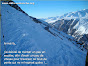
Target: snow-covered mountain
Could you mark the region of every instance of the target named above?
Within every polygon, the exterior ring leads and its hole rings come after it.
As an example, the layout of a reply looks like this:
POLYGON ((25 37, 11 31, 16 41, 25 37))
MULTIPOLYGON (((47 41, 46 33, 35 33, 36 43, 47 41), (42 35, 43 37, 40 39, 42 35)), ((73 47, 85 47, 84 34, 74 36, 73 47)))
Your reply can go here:
MULTIPOLYGON (((79 40, 83 41, 80 39, 84 38, 83 35, 87 35, 88 33, 88 9, 83 9, 85 10, 82 10, 74 12, 67 13, 61 16, 55 17, 50 17, 46 19, 42 19, 47 22, 53 27, 68 34, 73 36, 74 37, 78 40, 79 40)), ((88 37, 87 36, 87 38, 88 38, 88 37)), ((88 40, 87 39, 87 41, 88 41, 88 40)))
POLYGON ((42 18, 40 19, 42 20, 49 23, 53 23, 58 20, 59 20, 59 16, 55 17, 54 17, 42 18))
POLYGON ((64 16, 61 16, 57 19, 60 19, 55 22, 50 25, 58 29, 59 30, 60 30, 71 35, 76 38, 80 39, 80 38, 84 36, 81 35, 88 34, 88 9, 85 9, 80 11, 68 13, 63 15, 64 16), (79 36, 80 36, 81 37, 79 37, 79 36))
POLYGON ((74 12, 67 13, 59 17, 62 19, 63 18, 70 18, 68 19, 77 18, 83 18, 81 17, 87 18, 88 16, 88 9, 83 9, 85 10, 82 10, 74 12))
POLYGON ((87 35, 88 33, 88 27, 87 29, 88 25, 88 9, 85 9, 80 11, 67 13, 61 16, 54 17, 50 17, 46 19, 41 19, 43 20, 49 23, 50 23, 51 26, 54 27, 59 30, 71 35, 77 39, 78 40, 80 40, 80 38, 83 38, 83 35, 87 35))
MULTIPOLYGON (((77 29, 77 32, 80 33, 82 35, 82 34, 88 34, 88 28, 87 28, 88 27, 88 9, 84 9, 85 10, 77 11, 77 12, 71 12, 63 15, 59 17, 52 17, 51 18, 50 17, 46 19, 45 20, 43 19, 45 21, 49 23, 52 23, 53 22, 53 25, 55 25, 56 24, 57 25, 57 23, 59 23, 59 21, 64 19, 64 20, 71 20, 71 19, 74 19, 73 22, 70 23, 69 25, 70 25, 69 28, 71 25, 75 25, 73 26, 74 29, 77 29), (76 22, 76 24, 73 24, 75 22, 75 20, 79 20, 76 22), (71 25, 70 25, 71 24, 71 25)), ((70 30, 70 29, 69 29, 70 30)))
MULTIPOLYGON (((77 31, 81 33, 79 34, 88 34, 88 27, 87 29, 88 25, 88 9, 85 9, 80 11, 67 13, 61 16, 55 17, 50 17, 45 19, 41 19, 49 23, 53 23, 55 26, 55 22, 56 24, 59 23, 58 20, 60 21, 61 19, 68 20, 72 20, 70 19, 78 20, 76 19, 80 20, 73 26, 73 28, 79 30, 77 31)), ((74 20, 73 22, 70 24, 73 24, 74 20)))
POLYGON ((88 9, 83 9, 85 10, 82 10, 74 12, 67 13, 61 16, 52 17, 44 18, 40 19, 43 20, 44 20, 44 21, 49 23, 53 23, 58 20, 63 19, 72 19, 83 18, 81 17, 88 19, 88 9))
MULTIPOLYGON (((85 66, 86 55, 86 51, 82 51, 81 49, 74 45, 78 44, 73 40, 75 39, 70 36, 60 31, 55 30, 57 29, 51 28, 48 26, 47 26, 48 24, 42 21, 35 18, 31 17, 27 15, 21 11, 20 11, 14 7, 14 8, 8 5, 0 5, 2 6, 1 13, 1 33, 2 31, 1 38, 1 50, 2 48, 1 53, 2 54, 1 61, 1 66, 12 66, 12 64, 5 64, 5 65, 3 64, 5 60, 4 59, 4 53, 5 49, 7 51, 15 50, 14 51, 18 50, 19 51, 46 51, 46 53, 44 54, 47 59, 46 63, 48 64, 39 65, 41 64, 38 65, 37 63, 37 66, 81 66, 85 66), (17 44, 15 46, 11 45, 5 45, 4 47, 4 42, 13 42, 17 44)), ((19 65, 13 65, 16 66, 28 66, 30 65, 25 64, 27 65, 22 64, 24 65, 19 64, 21 65, 17 64, 19 65)), ((31 64, 30 66, 36 66, 36 65, 32 64, 34 65, 31 64)), ((78 46, 80 46, 79 44, 78 46)))

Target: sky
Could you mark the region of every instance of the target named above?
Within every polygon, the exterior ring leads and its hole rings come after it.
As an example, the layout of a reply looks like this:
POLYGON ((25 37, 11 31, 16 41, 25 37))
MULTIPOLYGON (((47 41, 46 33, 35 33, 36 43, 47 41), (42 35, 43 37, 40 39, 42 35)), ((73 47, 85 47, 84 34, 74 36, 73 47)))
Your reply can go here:
POLYGON ((20 1, 23 2, 30 2, 28 3, 32 2, 36 3, 34 5, 30 4, 29 5, 25 4, 19 4, 19 5, 22 9, 23 10, 30 16, 32 16, 38 18, 43 18, 52 17, 64 15, 66 13, 73 12, 85 9, 88 9, 88 1, 20 1))

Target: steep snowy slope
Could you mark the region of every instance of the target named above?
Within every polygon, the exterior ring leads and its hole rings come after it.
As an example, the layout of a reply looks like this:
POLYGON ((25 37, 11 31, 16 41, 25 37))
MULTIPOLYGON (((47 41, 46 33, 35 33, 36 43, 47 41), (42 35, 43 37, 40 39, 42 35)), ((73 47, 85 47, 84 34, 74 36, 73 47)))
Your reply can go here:
MULTIPOLYGON (((45 25, 41 23, 36 23, 35 20, 34 20, 25 14, 8 5, 2 5, 1 16, 1 24, 2 26, 1 31, 2 33, 1 42, 2 40, 1 45, 1 50, 2 48, 1 55, 2 53, 1 62, 2 62, 1 66, 14 66, 12 65, 5 65, 3 64, 4 60, 3 54, 6 49, 6 51, 13 50, 19 50, 23 51, 21 50, 28 51, 46 51, 46 53, 44 54, 47 59, 47 64, 39 65, 33 65, 31 64, 31 66, 81 66, 85 66, 86 55, 86 51, 83 51, 81 50, 77 47, 70 41, 66 38, 61 35, 61 34, 58 34, 51 28, 48 29, 50 30, 44 29, 45 25), (4 47, 4 42, 13 42, 17 44, 15 46, 11 45, 5 45, 4 47), (3 36, 4 34, 4 38, 3 40, 3 36)), ((30 66, 30 65, 21 65, 17 64, 19 65, 13 65, 16 66, 30 66)), ((64 35, 66 34, 62 33, 64 36, 66 36, 64 35)))

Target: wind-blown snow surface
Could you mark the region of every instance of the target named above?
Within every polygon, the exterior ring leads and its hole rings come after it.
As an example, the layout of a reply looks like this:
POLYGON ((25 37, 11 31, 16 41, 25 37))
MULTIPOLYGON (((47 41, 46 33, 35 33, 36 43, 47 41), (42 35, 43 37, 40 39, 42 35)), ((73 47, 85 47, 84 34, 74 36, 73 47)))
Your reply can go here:
MULTIPOLYGON (((47 59, 47 65, 43 64, 44 65, 32 65, 35 66, 85 66, 86 54, 86 52, 84 51, 82 51, 76 47, 76 46, 72 44, 72 42, 63 37, 62 38, 62 39, 51 34, 43 28, 42 24, 35 23, 30 17, 19 11, 18 11, 12 7, 11 7, 8 5, 2 5, 1 16, 2 28, 2 32, 4 35, 4 41, 7 42, 14 42, 17 44, 14 46, 12 45, 8 46, 6 45, 4 48, 3 41, 3 36, 1 39, 2 43, 1 41, 2 57, 1 63, 2 62, 1 66, 31 66, 29 65, 4 65, 3 62, 4 62, 3 53, 5 49, 6 46, 6 48, 7 51, 12 50, 19 50, 23 51, 21 50, 28 51, 39 51, 37 50, 42 51, 42 50, 47 52, 44 54, 47 59)), ((56 31, 53 31, 51 28, 52 32, 54 32, 56 31)), ((59 36, 61 36, 60 34, 59 36)))

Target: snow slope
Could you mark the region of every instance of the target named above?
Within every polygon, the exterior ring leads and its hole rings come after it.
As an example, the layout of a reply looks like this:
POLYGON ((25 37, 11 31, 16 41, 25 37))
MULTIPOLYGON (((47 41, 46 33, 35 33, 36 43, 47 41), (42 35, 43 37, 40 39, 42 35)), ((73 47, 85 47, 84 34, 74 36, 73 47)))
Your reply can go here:
MULTIPOLYGON (((86 55, 86 51, 83 51, 81 50, 77 47, 70 41, 66 38, 64 37, 60 34, 59 33, 57 37, 56 35, 57 33, 51 28, 49 29, 51 32, 48 31, 43 28, 46 26, 41 23, 35 23, 32 18, 31 18, 23 13, 8 5, 2 5, 1 14, 1 22, 2 28, 1 32, 2 30, 1 42, 2 40, 1 45, 1 50, 2 48, 1 53, 2 54, 1 61, 1 66, 28 66, 30 65, 4 65, 3 62, 4 62, 3 53, 5 50, 6 47, 6 49, 7 51, 12 50, 19 50, 23 51, 21 50, 28 51, 39 51, 37 50, 41 51, 43 51, 41 50, 46 51, 45 57, 47 57, 47 64, 39 65, 33 65, 31 64, 30 66, 85 66, 86 55), (15 42, 16 44, 15 46, 11 45, 9 46, 7 45, 4 47, 3 43, 5 42, 15 42), (3 38, 3 34, 4 36, 4 41, 3 38)), ((62 32, 62 34, 65 36, 69 36, 67 35, 62 32)))

